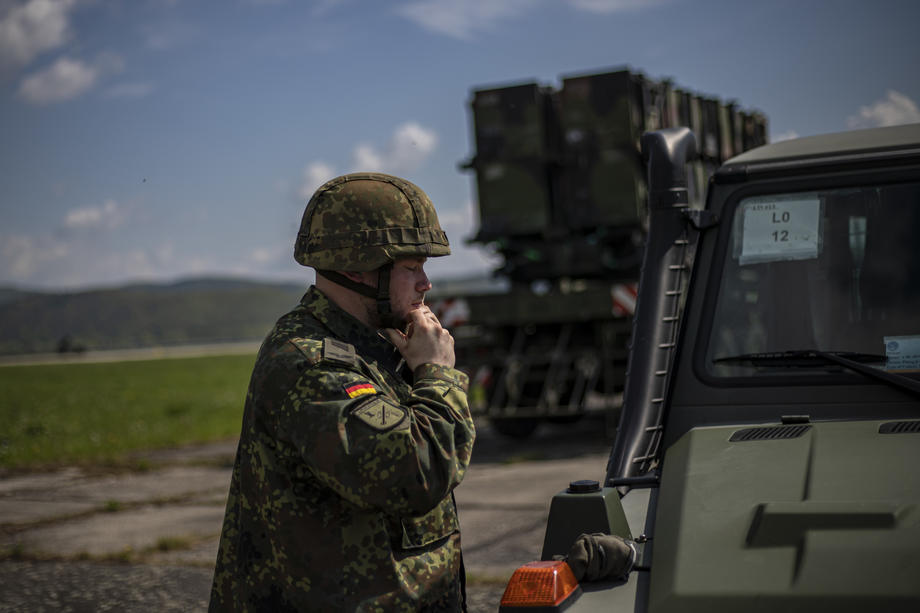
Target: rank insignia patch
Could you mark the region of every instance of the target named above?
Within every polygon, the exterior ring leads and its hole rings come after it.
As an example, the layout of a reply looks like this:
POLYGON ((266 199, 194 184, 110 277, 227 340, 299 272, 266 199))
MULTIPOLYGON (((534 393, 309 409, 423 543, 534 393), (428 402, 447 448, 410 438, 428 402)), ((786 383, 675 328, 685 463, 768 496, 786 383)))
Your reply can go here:
POLYGON ((323 340, 323 346, 322 351, 323 359, 336 361, 351 364, 356 363, 356 355, 354 346, 328 337, 323 340))
POLYGON ((382 397, 378 397, 369 399, 353 411, 352 415, 371 427, 377 430, 385 431, 395 427, 402 423, 406 416, 406 412, 403 408, 390 403, 382 397))
POLYGON ((377 391, 372 384, 359 384, 345 387, 345 391, 349 398, 356 398, 356 397, 368 394, 376 394, 377 391))

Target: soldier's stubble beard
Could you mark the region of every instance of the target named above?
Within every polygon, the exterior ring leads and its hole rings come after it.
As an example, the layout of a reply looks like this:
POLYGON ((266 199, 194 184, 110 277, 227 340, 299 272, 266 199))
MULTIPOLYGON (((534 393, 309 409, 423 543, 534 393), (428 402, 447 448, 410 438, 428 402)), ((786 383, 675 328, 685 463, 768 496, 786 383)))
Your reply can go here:
POLYGON ((363 302, 366 314, 366 320, 372 328, 376 329, 387 328, 393 328, 405 333, 409 322, 402 315, 395 313, 390 314, 390 321, 385 321, 381 315, 377 310, 377 304, 375 300, 368 299, 363 302))

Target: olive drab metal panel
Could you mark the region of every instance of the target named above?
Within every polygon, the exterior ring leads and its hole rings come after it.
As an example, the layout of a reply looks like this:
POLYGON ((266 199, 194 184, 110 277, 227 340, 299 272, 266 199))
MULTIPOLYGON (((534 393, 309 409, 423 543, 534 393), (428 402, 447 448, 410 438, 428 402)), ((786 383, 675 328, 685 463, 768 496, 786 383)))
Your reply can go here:
POLYGON ((478 161, 477 170, 477 182, 479 194, 480 228, 476 239, 484 242, 514 236, 542 234, 550 224, 551 202, 546 164, 535 160, 498 160, 478 161))
POLYGON ((735 104, 729 106, 730 110, 732 123, 732 139, 733 149, 736 153, 740 153, 744 151, 743 142, 743 119, 742 114, 735 104))
POLYGON ((553 125, 546 115, 552 112, 550 95, 535 82, 506 88, 476 91, 471 105, 474 119, 474 129, 477 152, 471 165, 476 169, 481 225, 477 240, 486 241, 516 235, 541 234, 551 221, 552 206, 548 165, 548 159, 554 147, 555 136, 549 133, 553 125))
POLYGON ((757 113, 748 114, 743 113, 743 134, 742 138, 744 151, 767 143, 766 128, 766 120, 761 114, 757 113))
POLYGON ((719 105, 718 110, 719 154, 720 159, 727 159, 733 156, 732 123, 729 109, 725 106, 719 105))
POLYGON ((700 156, 705 160, 710 161, 719 159, 720 148, 719 133, 719 104, 717 100, 703 98, 701 102, 702 119, 699 139, 701 147, 700 152, 700 156))
POLYGON ((645 116, 644 110, 653 108, 649 104, 639 105, 637 101, 653 97, 644 81, 625 71, 611 73, 565 78, 560 93, 560 119, 564 136, 562 164, 559 174, 561 187, 557 218, 566 227, 579 230, 608 226, 638 225, 641 218, 640 206, 644 198, 644 185, 641 159, 637 152, 636 143, 646 124, 658 120, 660 108, 650 111, 651 119, 645 116))
POLYGON ((622 240, 632 241, 629 229, 641 232, 647 216, 645 173, 638 142, 643 132, 686 125, 698 135, 701 155, 689 167, 691 206, 701 206, 708 178, 725 159, 766 142, 766 120, 762 114, 742 112, 734 102, 724 106, 718 99, 700 96, 675 86, 670 80, 655 81, 629 69, 600 73, 562 77, 560 89, 529 83, 474 91, 471 105, 477 154, 464 166, 475 169, 481 225, 472 241, 493 244, 506 261, 499 273, 520 281, 571 276, 604 277, 624 273, 622 240))
POLYGON ((549 133, 545 116, 547 103, 547 92, 534 82, 505 88, 475 91, 472 103, 477 157, 484 159, 543 159, 553 138, 549 133))
POLYGON ((642 105, 637 104, 641 91, 641 82, 626 70, 613 73, 564 78, 560 94, 561 116, 566 147, 579 148, 590 142, 600 149, 633 148, 643 129, 642 105))

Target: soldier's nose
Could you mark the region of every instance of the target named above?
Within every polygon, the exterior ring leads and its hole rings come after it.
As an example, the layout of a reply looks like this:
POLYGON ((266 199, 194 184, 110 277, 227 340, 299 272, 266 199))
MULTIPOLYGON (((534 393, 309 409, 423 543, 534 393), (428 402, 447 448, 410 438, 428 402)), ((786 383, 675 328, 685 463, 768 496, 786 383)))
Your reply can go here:
POLYGON ((422 279, 417 283, 416 287, 417 291, 421 292, 425 292, 429 291, 432 287, 430 281, 425 274, 422 279))

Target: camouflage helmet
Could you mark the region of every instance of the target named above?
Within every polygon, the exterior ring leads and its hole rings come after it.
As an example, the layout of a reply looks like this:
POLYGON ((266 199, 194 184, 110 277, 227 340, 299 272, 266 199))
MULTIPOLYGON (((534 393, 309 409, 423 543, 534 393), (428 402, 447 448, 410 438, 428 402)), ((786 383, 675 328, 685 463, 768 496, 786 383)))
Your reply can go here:
POLYGON ((306 207, 295 245, 294 258, 299 263, 319 270, 359 272, 373 271, 404 257, 434 257, 448 255, 450 251, 448 239, 440 227, 434 207, 426 194, 413 183, 388 174, 364 172, 344 175, 330 180, 316 190, 306 207))

